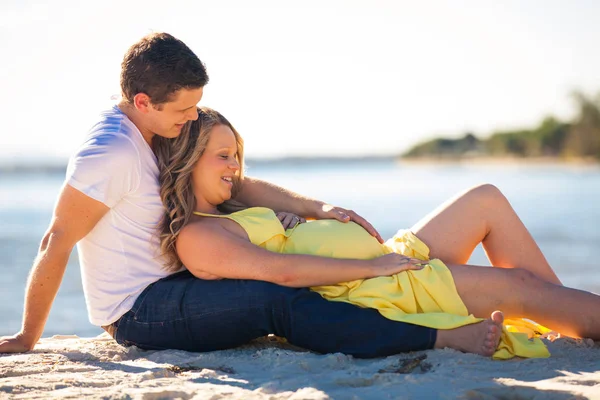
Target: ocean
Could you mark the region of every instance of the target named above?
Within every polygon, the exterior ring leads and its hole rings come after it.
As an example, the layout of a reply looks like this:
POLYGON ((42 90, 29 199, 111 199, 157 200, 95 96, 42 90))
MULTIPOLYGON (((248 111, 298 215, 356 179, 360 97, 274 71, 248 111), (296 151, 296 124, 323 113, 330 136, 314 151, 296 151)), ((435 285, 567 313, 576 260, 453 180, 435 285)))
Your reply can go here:
MULTIPOLYGON (((449 164, 407 164, 385 159, 375 160, 314 161, 255 163, 249 162, 247 174, 270 181, 302 194, 354 210, 371 222, 385 238, 392 236, 398 229, 410 227, 450 196, 479 183, 491 183, 500 188, 510 201, 565 285, 600 293, 600 260, 596 259, 600 250, 600 166, 553 164, 494 164, 471 163, 449 164)), ((26 280, 41 239, 49 223, 54 203, 65 176, 61 173, 0 173, 0 336, 14 333, 20 329, 26 280)), ((103 331, 88 322, 76 252, 74 250, 43 335, 74 334, 81 336, 95 336, 103 331)), ((468 262, 478 265, 490 265, 479 247, 468 262)))

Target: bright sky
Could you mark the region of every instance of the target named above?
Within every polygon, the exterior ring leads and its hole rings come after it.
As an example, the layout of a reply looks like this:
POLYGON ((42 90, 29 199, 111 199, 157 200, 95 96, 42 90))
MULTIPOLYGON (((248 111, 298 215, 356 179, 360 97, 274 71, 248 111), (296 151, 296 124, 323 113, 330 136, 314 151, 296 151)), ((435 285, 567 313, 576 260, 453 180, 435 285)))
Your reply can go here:
POLYGON ((139 1, 105 0, 92 2, 70 1, 3 0, 0 6, 0 110, 3 131, 0 137, 0 159, 24 160, 67 156, 75 149, 98 113, 109 105, 111 96, 119 93, 120 62, 126 49, 143 35, 153 31, 166 31, 183 40, 205 63, 211 79, 201 103, 221 111, 245 137, 248 156, 389 154, 399 152, 422 140, 439 135, 458 136, 469 130, 483 135, 497 128, 531 127, 549 113, 568 119, 574 111, 569 94, 575 88, 591 93, 600 91, 600 3, 593 0, 485 1, 306 0, 294 2, 257 0, 201 1, 151 0, 139 1))

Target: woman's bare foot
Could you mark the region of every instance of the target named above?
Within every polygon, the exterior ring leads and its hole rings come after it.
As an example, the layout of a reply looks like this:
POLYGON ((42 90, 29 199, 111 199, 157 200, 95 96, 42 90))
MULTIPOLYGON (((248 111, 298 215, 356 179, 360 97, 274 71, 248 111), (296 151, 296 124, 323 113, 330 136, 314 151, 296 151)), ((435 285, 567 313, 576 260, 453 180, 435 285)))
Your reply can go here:
POLYGON ((436 342, 433 348, 443 348, 447 347, 461 351, 485 356, 489 356, 493 355, 499 343, 504 317, 501 311, 494 311, 488 319, 479 323, 448 330, 438 330, 436 342))

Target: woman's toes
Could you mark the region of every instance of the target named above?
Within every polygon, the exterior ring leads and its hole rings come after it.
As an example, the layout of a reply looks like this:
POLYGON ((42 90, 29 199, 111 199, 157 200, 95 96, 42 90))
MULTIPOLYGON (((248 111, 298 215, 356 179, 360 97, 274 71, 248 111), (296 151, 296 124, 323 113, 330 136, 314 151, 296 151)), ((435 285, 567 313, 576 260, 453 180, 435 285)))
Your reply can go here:
POLYGON ((499 326, 503 324, 504 320, 504 316, 502 312, 500 311, 495 311, 491 313, 491 318, 494 323, 499 326))
POLYGON ((499 343, 500 337, 502 330, 502 324, 504 321, 504 316, 500 311, 496 311, 491 314, 490 320, 488 320, 487 332, 484 341, 484 352, 489 356, 493 355, 499 343))
POLYGON ((492 356, 494 353, 494 349, 486 346, 486 347, 483 348, 483 355, 486 356, 492 356))

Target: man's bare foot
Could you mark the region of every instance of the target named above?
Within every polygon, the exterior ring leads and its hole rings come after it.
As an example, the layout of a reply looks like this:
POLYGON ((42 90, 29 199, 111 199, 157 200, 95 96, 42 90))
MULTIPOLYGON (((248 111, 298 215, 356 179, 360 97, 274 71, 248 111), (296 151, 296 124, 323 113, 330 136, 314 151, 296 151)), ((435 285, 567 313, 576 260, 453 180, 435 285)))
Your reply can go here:
POLYGON ((479 323, 448 330, 438 330, 436 342, 433 348, 443 348, 447 347, 461 351, 485 356, 489 356, 493 355, 498 345, 500 339, 504 317, 501 311, 494 311, 488 319, 479 323))

